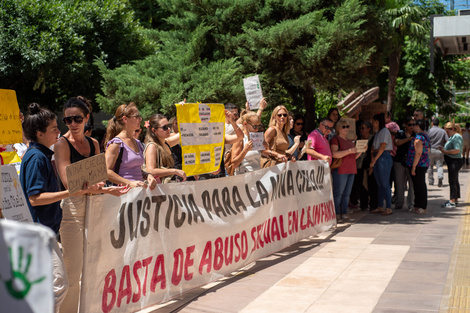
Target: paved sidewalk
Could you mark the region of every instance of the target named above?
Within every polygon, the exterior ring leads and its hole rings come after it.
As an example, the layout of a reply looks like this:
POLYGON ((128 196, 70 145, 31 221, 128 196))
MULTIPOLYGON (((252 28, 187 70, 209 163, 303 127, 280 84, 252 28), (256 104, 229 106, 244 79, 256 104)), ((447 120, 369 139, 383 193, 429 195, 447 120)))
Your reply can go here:
POLYGON ((272 312, 345 312, 349 313, 384 312, 470 312, 470 218, 469 169, 463 169, 460 174, 462 196, 460 205, 455 209, 441 208, 441 204, 447 200, 449 193, 446 172, 443 187, 428 186, 428 213, 419 215, 405 210, 398 210, 388 217, 358 211, 350 216, 357 220, 349 224, 339 224, 336 229, 302 241, 284 250, 257 261, 231 276, 160 305, 140 312, 240 312, 249 313, 272 312))

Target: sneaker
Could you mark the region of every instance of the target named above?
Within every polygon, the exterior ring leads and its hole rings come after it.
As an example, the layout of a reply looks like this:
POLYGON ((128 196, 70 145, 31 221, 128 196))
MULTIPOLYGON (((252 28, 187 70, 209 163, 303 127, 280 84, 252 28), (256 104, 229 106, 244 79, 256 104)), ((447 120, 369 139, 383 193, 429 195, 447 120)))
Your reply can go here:
POLYGON ((452 202, 448 201, 446 203, 442 204, 442 207, 449 208, 455 208, 456 206, 456 204, 452 202))
POLYGON ((438 187, 442 187, 443 183, 443 179, 441 178, 439 178, 438 183, 438 187))

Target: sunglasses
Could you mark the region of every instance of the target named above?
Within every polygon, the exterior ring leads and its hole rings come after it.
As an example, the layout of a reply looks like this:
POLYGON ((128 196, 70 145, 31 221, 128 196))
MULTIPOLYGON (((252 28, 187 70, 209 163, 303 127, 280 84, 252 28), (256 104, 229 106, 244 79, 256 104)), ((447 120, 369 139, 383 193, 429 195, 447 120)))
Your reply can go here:
POLYGON ((84 117, 82 116, 68 116, 63 118, 63 122, 67 125, 73 124, 72 123, 72 121, 76 123, 76 124, 80 124, 84 121, 84 117))
POLYGON ((166 131, 170 128, 169 124, 162 126, 161 127, 159 126, 155 128, 160 128, 164 131, 166 131))
POLYGON ((262 127, 262 125, 254 125, 250 123, 246 123, 249 125, 254 129, 258 130, 258 129, 262 127))
POLYGON ((415 126, 417 124, 413 123, 409 123, 406 125, 411 126, 415 126))
POLYGON ((295 123, 295 124, 300 126, 304 124, 302 123, 295 123))
POLYGON ((343 125, 342 128, 345 129, 349 129, 350 127, 350 125, 343 125))
POLYGON ((287 117, 288 114, 277 114, 278 117, 287 117))
POLYGON ((324 124, 320 124, 323 125, 327 130, 332 131, 333 131, 334 128, 332 127, 330 127, 324 124))

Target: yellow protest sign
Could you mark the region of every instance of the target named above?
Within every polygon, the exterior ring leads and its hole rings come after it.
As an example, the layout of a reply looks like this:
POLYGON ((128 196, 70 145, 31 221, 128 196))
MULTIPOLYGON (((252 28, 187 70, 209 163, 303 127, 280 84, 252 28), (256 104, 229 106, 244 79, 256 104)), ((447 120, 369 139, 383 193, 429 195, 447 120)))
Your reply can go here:
POLYGON ((189 176, 213 172, 219 169, 224 146, 225 126, 225 121, 224 104, 186 103, 184 104, 176 104, 177 112, 177 117, 179 128, 183 162, 182 167, 188 177, 189 176))
POLYGON ((19 118, 19 107, 17 102, 16 93, 14 90, 0 89, 0 144, 4 145, 7 144, 12 144, 16 143, 23 142, 22 135, 22 129, 21 122, 19 118))
POLYGON ((0 152, 0 156, 2 157, 4 166, 5 165, 14 165, 16 169, 18 176, 20 172, 21 163, 21 159, 15 151, 11 151, 13 152, 0 152))

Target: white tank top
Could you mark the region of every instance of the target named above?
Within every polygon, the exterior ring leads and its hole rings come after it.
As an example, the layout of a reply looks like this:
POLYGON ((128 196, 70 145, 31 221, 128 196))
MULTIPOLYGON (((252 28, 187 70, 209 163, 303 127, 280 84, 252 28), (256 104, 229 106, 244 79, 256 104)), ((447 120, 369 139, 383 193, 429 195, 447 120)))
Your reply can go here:
MULTIPOLYGON (((260 151, 256 150, 251 150, 249 151, 248 151, 241 163, 239 167, 235 170, 235 175, 243 174, 249 172, 255 171, 261 169, 260 163, 261 159, 261 155, 260 151)), ((249 141, 248 137, 245 133, 243 140, 244 145, 249 141)))

